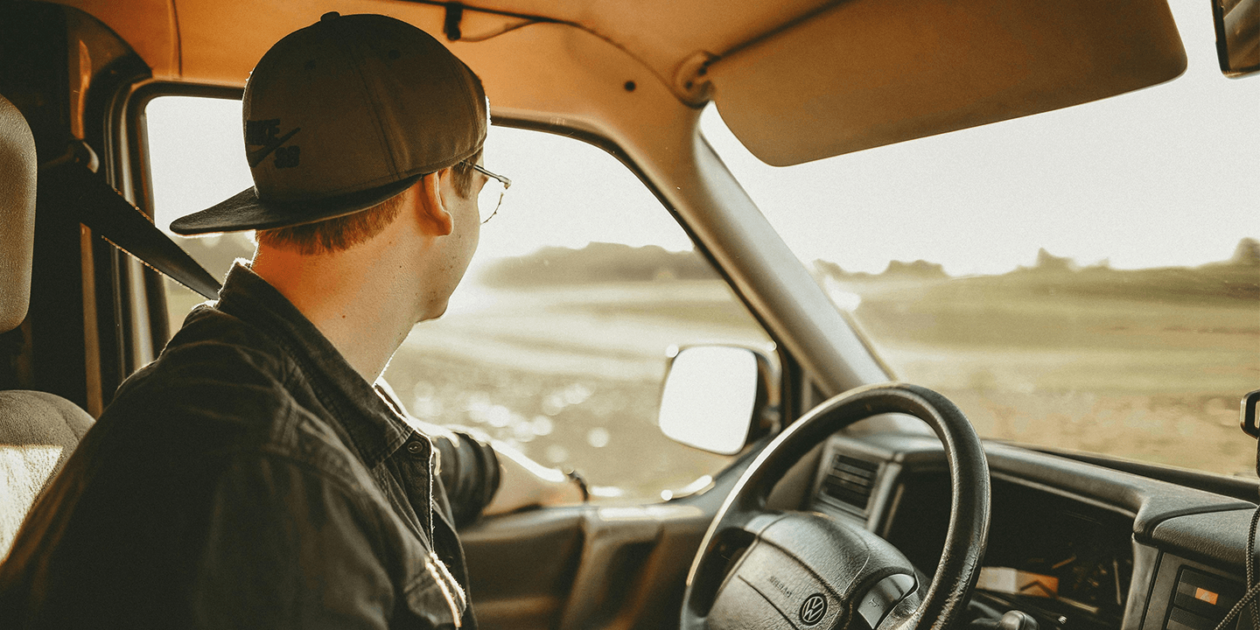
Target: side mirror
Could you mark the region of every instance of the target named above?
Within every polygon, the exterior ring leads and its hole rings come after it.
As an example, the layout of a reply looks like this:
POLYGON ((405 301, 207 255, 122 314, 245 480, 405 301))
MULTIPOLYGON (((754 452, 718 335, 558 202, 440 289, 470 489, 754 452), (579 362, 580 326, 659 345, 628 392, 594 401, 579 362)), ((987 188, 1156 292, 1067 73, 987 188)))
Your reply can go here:
POLYGON ((771 388, 777 384, 776 371, 765 356, 746 348, 723 346, 697 346, 683 349, 675 354, 669 364, 662 394, 658 424, 666 436, 680 443, 714 453, 730 455, 740 452, 746 445, 772 430, 778 423, 777 410, 771 406, 771 388))
POLYGON ((1213 11, 1216 34, 1217 51, 1221 69, 1226 76, 1236 78, 1260 71, 1260 0, 1213 0, 1213 11))

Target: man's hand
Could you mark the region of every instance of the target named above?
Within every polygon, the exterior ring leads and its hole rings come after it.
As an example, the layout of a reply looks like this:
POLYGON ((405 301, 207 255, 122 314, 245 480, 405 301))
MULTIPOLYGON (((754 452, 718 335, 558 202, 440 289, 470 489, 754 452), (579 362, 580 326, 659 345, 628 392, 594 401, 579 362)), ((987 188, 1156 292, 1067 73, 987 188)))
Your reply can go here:
POLYGON ((513 447, 497 440, 492 443, 500 464, 500 486, 493 499, 483 510, 483 515, 503 514, 534 506, 573 504, 582 503, 586 497, 578 483, 557 469, 545 467, 529 458, 513 447))

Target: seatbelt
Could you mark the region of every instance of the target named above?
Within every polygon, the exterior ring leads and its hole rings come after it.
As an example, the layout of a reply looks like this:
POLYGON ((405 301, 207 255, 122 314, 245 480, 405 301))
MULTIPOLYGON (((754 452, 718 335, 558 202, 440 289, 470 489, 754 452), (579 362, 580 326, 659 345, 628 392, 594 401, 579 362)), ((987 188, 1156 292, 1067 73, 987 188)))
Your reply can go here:
POLYGON ((70 208, 82 224, 132 256, 208 299, 216 299, 221 284, 195 260, 153 223, 145 213, 128 201, 93 170, 97 160, 90 147, 82 143, 74 143, 67 155, 40 166, 38 178, 41 185, 39 195, 52 194, 58 196, 57 207, 70 208))

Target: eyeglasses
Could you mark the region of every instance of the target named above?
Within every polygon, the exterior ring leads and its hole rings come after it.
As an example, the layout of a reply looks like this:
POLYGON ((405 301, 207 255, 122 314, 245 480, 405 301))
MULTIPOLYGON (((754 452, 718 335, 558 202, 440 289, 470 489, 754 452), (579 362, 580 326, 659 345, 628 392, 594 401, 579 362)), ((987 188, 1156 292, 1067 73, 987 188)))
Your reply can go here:
POLYGON ((486 223, 497 213, 507 189, 511 186, 511 179, 491 172, 476 163, 467 163, 475 170, 485 175, 489 178, 478 195, 478 206, 482 224, 486 223))

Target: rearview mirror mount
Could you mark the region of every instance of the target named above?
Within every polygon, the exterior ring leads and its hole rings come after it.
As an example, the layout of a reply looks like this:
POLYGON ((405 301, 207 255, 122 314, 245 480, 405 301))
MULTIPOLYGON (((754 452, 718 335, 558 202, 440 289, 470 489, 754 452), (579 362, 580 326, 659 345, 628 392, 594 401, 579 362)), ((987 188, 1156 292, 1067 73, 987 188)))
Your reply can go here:
POLYGON ((1232 78, 1240 78, 1260 71, 1260 0, 1212 0, 1218 57, 1222 73, 1232 78))

